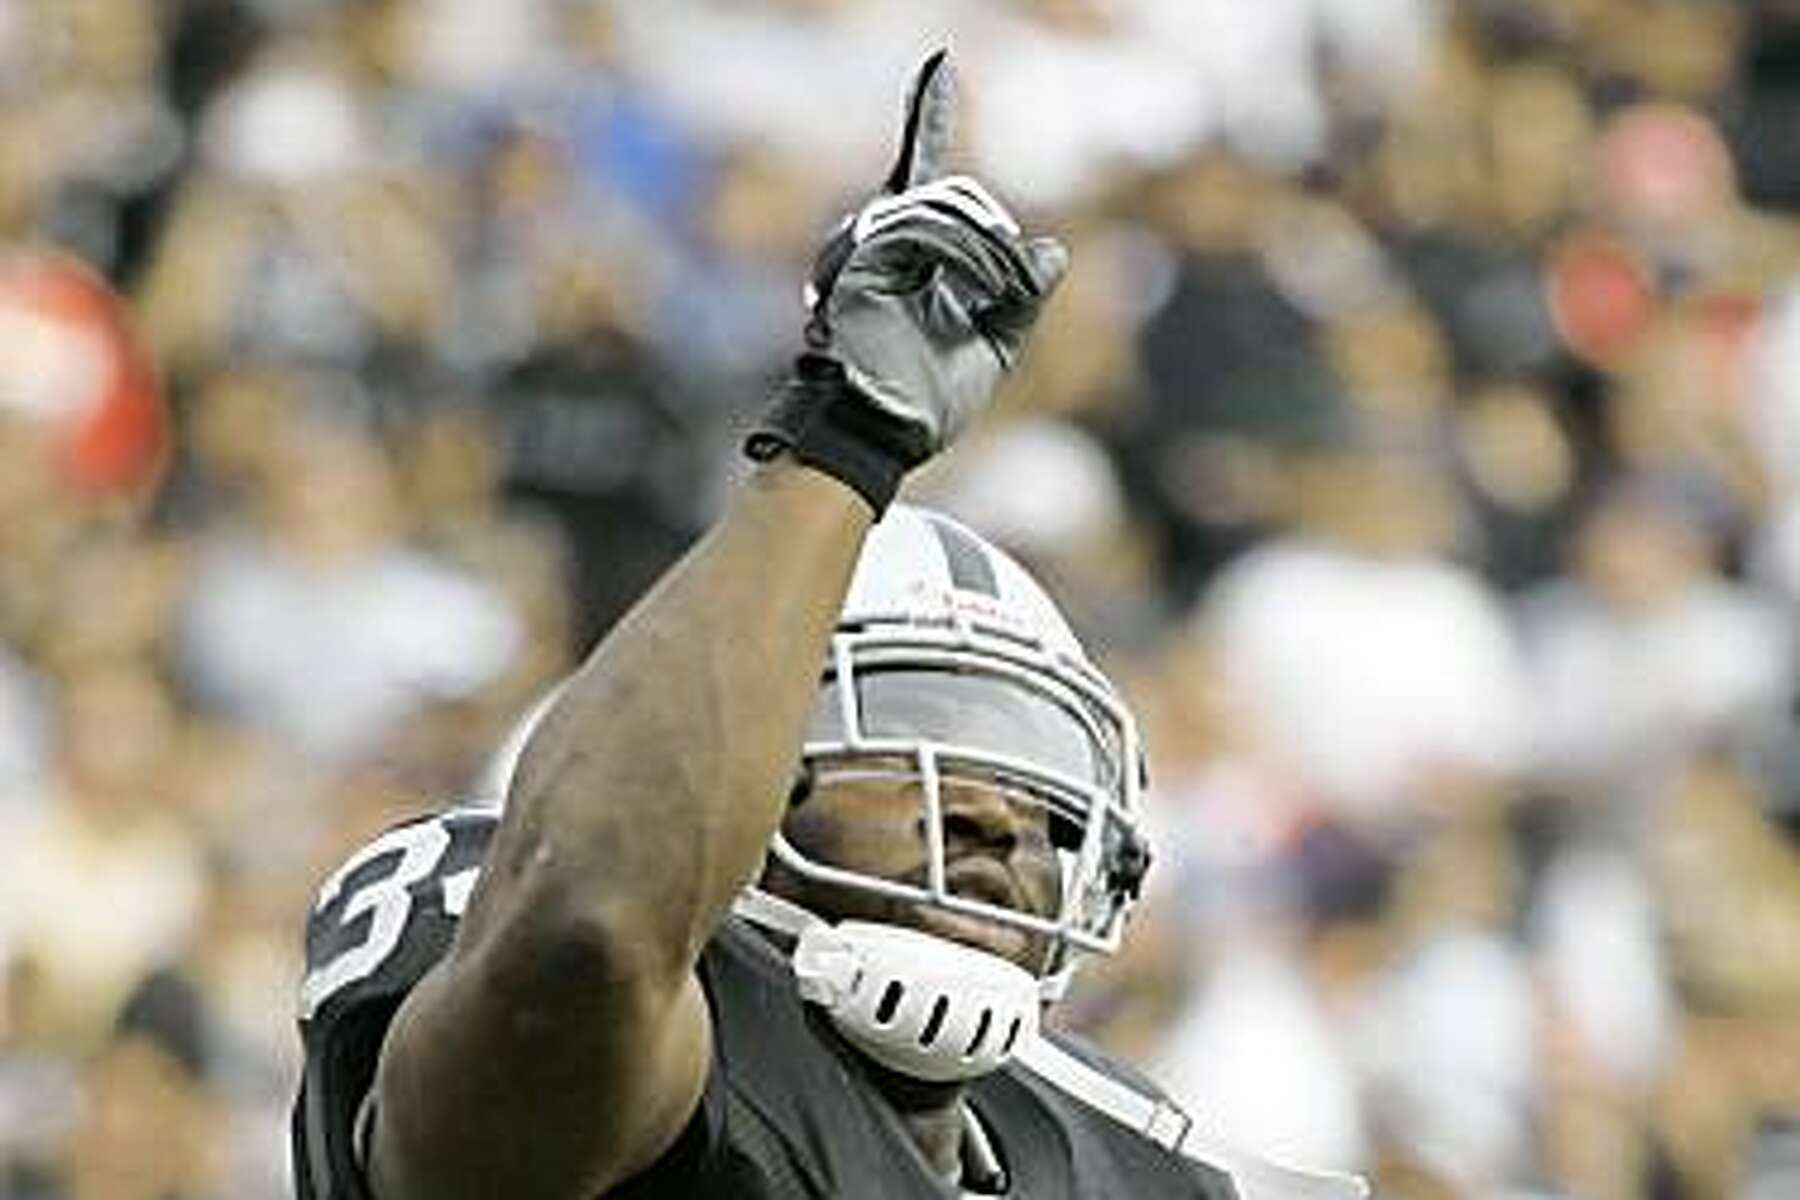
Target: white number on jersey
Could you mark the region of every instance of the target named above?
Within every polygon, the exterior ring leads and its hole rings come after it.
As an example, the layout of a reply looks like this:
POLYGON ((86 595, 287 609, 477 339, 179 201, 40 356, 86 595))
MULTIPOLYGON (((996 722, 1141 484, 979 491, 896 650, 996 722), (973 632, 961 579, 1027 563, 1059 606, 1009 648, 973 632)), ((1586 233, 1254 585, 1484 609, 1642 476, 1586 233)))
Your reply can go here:
MULTIPOLYGON (((392 856, 394 867, 373 879, 359 880, 354 891, 344 899, 336 922, 342 930, 368 915, 367 927, 362 939, 312 967, 301 985, 301 1016, 308 1019, 333 993, 374 973, 398 947, 415 903, 414 885, 427 878, 440 863, 453 838, 442 821, 433 819, 401 826, 385 833, 353 856, 322 885, 315 906, 316 916, 338 901, 350 877, 381 857, 392 856)), ((441 895, 444 913, 453 918, 461 916, 480 869, 472 866, 444 877, 441 895)))

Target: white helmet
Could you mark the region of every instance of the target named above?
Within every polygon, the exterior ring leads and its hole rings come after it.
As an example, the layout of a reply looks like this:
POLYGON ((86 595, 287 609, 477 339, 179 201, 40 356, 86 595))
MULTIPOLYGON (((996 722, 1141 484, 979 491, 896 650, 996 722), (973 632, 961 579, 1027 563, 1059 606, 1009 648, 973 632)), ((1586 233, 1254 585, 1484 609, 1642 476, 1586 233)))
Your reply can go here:
MULTIPOLYGON (((889 1067, 924 1078, 964 1077, 994 1069, 1019 1040, 1012 1022, 1022 1015, 1034 1032, 1039 1001, 1059 995, 1078 956, 1115 950, 1149 861, 1139 817, 1141 759, 1134 722, 1112 686, 1091 664, 1055 605, 1020 565, 969 529, 941 514, 894 504, 865 542, 825 663, 820 694, 803 746, 804 782, 857 776, 906 774, 917 780, 927 857, 923 882, 902 882, 810 858, 778 831, 771 846, 774 859, 802 878, 891 900, 934 907, 1025 930, 1050 947, 1038 978, 1018 969, 1011 1001, 997 1000, 1007 964, 993 955, 919 933, 899 953, 889 939, 858 935, 861 923, 844 922, 827 958, 863 987, 812 988, 815 1000, 841 993, 845 1002, 825 1005, 842 1033, 889 1067), (1042 805, 1061 864, 1059 911, 1046 915, 955 892, 946 882, 946 839, 940 779, 955 775, 1000 786, 1013 802, 1042 805), (933 1011, 943 1029, 997 1027, 980 1054, 961 1039, 904 1036, 904 1029, 931 1030, 933 1011), (871 993, 892 999, 884 1008, 867 1000, 871 993)), ((804 939, 797 963, 816 971, 816 957, 804 939)))

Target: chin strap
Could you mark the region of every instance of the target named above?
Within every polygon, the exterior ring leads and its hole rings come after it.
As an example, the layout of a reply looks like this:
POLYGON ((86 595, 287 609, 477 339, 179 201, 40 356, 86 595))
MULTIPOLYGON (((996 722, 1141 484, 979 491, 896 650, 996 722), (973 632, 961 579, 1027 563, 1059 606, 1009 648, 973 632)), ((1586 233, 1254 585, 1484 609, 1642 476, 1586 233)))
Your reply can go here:
MULTIPOLYGON (((1368 1183, 1358 1176, 1300 1169, 1270 1160, 1228 1143, 1196 1125, 1192 1118, 1169 1100, 1137 1089, 1088 1064, 1040 1035, 1017 1047, 1011 1060, 1053 1086, 1173 1152, 1230 1174, 1243 1200, 1364 1200, 1372 1194, 1368 1183)), ((806 909, 756 887, 745 888, 732 904, 734 913, 753 924, 799 938, 811 927, 827 923, 806 909)))

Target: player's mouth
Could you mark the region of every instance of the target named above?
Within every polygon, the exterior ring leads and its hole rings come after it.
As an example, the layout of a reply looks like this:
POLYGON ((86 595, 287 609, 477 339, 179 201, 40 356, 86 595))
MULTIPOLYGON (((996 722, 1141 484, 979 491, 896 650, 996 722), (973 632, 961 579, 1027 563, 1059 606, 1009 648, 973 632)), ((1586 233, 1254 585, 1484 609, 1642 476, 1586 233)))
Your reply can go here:
POLYGON ((924 931, 1023 965, 1030 957, 1031 937, 1025 930, 984 917, 952 911, 929 904, 915 906, 915 926, 924 931))

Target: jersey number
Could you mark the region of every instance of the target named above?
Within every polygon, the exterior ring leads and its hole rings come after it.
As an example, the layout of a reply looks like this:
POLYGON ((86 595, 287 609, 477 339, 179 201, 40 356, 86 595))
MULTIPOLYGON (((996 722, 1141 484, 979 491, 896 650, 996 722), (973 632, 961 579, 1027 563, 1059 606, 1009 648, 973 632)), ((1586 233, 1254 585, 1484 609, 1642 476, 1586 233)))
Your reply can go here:
MULTIPOLYGON (((372 975, 398 946, 415 902, 412 886, 432 873, 451 844, 451 835, 439 821, 430 820, 394 829, 364 847, 326 881, 320 891, 315 910, 321 912, 337 900, 350 876, 377 859, 390 855, 394 865, 386 873, 361 882, 342 904, 337 926, 344 929, 368 913, 367 931, 361 941, 341 950, 309 972, 301 984, 301 1015, 308 1018, 331 996, 344 987, 372 975)), ((443 878, 443 910, 451 917, 461 917, 480 868, 471 867, 443 878)))

